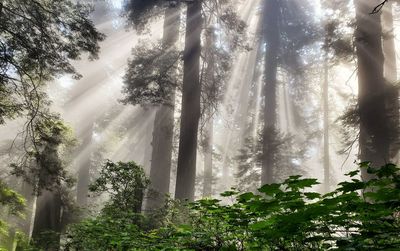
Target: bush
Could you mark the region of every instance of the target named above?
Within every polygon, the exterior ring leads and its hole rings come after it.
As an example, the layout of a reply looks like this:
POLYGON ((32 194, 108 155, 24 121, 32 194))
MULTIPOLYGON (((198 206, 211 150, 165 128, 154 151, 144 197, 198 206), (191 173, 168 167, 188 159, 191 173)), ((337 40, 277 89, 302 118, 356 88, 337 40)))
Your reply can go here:
POLYGON ((160 227, 152 230, 145 230, 137 225, 103 216, 83 222, 70 229, 69 250, 329 250, 400 250, 400 180, 399 169, 395 165, 389 164, 377 169, 371 168, 367 162, 359 165, 375 176, 373 180, 363 181, 358 178, 360 169, 347 174, 350 181, 341 182, 335 191, 324 195, 308 191, 319 182, 315 179, 304 179, 299 176, 292 176, 282 183, 265 185, 260 188, 257 193, 240 193, 234 189, 221 194, 225 197, 232 197, 235 202, 225 206, 215 199, 206 199, 183 205, 171 203, 160 227), (76 242, 85 243, 90 242, 94 245, 76 246, 76 242), (175 221, 177 211, 181 216, 179 221, 175 221), (81 240, 79 236, 87 239, 81 240))

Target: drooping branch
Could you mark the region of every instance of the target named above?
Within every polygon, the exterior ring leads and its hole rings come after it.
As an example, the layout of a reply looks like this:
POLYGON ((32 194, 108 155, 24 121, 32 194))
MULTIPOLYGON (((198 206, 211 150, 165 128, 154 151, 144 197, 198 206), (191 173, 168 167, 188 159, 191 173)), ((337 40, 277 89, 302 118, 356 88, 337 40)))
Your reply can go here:
POLYGON ((385 0, 382 2, 374 8, 370 14, 375 14, 380 12, 385 4, 389 1, 387 0, 385 0))

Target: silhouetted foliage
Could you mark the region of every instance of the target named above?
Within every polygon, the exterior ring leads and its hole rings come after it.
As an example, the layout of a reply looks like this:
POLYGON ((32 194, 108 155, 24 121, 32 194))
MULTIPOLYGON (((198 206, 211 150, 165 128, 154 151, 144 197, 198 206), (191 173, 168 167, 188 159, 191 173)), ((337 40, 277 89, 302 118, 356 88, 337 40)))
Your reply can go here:
POLYGON ((34 190, 34 193, 40 193, 43 189, 50 190, 58 190, 65 185, 70 186, 73 184, 73 179, 67 171, 65 159, 60 155, 66 154, 70 151, 75 142, 72 136, 70 128, 65 125, 56 115, 48 117, 35 118, 34 130, 29 132, 33 142, 26 142, 24 146, 26 153, 21 159, 20 162, 11 164, 13 169, 12 174, 22 178, 30 184, 31 184, 34 190))
POLYGON ((181 53, 173 49, 166 51, 165 50, 161 43, 153 44, 143 42, 141 46, 134 48, 132 58, 129 62, 125 75, 124 80, 125 85, 123 91, 125 95, 123 102, 135 105, 139 104, 144 106, 149 105, 165 104, 173 106, 174 104, 167 103, 171 100, 171 96, 176 88, 181 87, 181 78, 176 75, 182 71, 177 69, 179 69, 179 62, 182 56, 181 53))
POLYGON ((96 58, 100 48, 98 42, 104 39, 104 35, 98 32, 89 18, 90 8, 84 5, 74 3, 69 0, 44 1, 40 0, 21 0, 17 1, 2 1, 0 9, 0 81, 1 85, 0 92, 0 123, 4 123, 4 119, 12 118, 26 110, 32 111, 30 115, 34 116, 36 111, 43 105, 42 100, 45 96, 42 87, 45 82, 61 74, 71 74, 76 78, 80 77, 70 62, 80 58, 82 52, 88 52, 91 59, 96 58))
POLYGON ((126 15, 128 20, 128 24, 133 25, 135 29, 139 31, 143 31, 143 30, 148 23, 150 18, 161 14, 164 7, 169 4, 178 4, 179 0, 126 0, 124 7, 124 15, 126 15))

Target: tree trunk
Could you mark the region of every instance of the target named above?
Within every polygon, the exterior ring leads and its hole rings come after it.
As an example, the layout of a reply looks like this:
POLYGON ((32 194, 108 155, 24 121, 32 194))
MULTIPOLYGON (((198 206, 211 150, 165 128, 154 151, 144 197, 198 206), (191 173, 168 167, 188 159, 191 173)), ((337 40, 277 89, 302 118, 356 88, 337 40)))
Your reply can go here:
POLYGON ((199 76, 201 47, 202 15, 201 16, 202 1, 192 1, 187 4, 187 11, 186 32, 184 58, 184 72, 183 81, 182 106, 179 146, 177 173, 176 189, 175 194, 175 199, 194 201, 196 169, 197 141, 199 120, 200 118, 200 99, 201 89, 199 76))
POLYGON ((90 178, 91 156, 91 149, 93 129, 93 123, 92 123, 86 131, 85 129, 83 134, 81 134, 83 139, 82 145, 79 148, 78 153, 83 153, 82 158, 78 160, 80 163, 78 172, 77 189, 77 204, 82 207, 86 206, 88 202, 89 188, 90 178))
MULTIPOLYGON (((240 126, 239 142, 238 149, 241 149, 245 144, 248 137, 252 135, 249 126, 252 122, 249 119, 249 114, 251 114, 252 106, 253 102, 258 102, 254 100, 256 96, 254 89, 256 89, 257 80, 259 75, 259 69, 258 65, 263 55, 263 49, 260 42, 263 41, 261 38, 256 38, 252 45, 254 49, 248 53, 248 58, 246 64, 246 75, 244 78, 244 86, 241 92, 240 102, 242 103, 239 114, 238 119, 241 119, 237 122, 240 126), (250 94, 253 90, 253 95, 251 98, 250 94)), ((257 23, 256 34, 262 35, 263 21, 261 17, 257 23)))
POLYGON ((269 184, 273 182, 273 173, 276 150, 275 144, 277 131, 276 127, 277 121, 277 99, 276 94, 278 57, 280 46, 279 21, 280 11, 279 0, 265 0, 264 13, 265 17, 264 24, 264 35, 267 46, 266 50, 264 76, 265 81, 264 92, 264 119, 263 142, 263 152, 262 163, 261 184, 269 184))
MULTIPOLYGON (((164 195, 169 193, 170 179, 171 164, 173 145, 174 115, 175 90, 171 90, 168 101, 158 107, 156 112, 153 133, 151 166, 150 173, 150 188, 156 193, 147 200, 147 209, 149 210, 158 208, 162 206, 165 199, 164 195)), ((170 49, 174 47, 179 38, 180 14, 180 5, 172 6, 166 9, 164 23, 163 46, 166 50, 170 49)))
POLYGON ((391 0, 385 4, 383 9, 382 16, 382 23, 384 35, 383 43, 384 63, 384 76, 387 83, 387 91, 386 107, 388 111, 388 115, 390 119, 391 136, 390 153, 390 161, 397 162, 398 155, 400 147, 399 136, 399 123, 400 119, 399 114, 399 94, 398 89, 395 85, 397 78, 397 70, 396 53, 394 37, 393 12, 392 14, 393 9, 391 0))
POLYGON ((210 197, 212 194, 213 171, 213 117, 211 114, 206 124, 205 128, 204 143, 204 174, 203 193, 203 197, 210 197))
MULTIPOLYGON (((324 193, 328 193, 330 189, 330 157, 329 134, 329 76, 328 55, 327 51, 326 50, 325 56, 324 62, 323 79, 323 91, 322 95, 323 103, 323 148, 324 154, 323 158, 324 176, 324 193)), ((328 50, 327 43, 324 49, 328 50)))
MULTIPOLYGON (((376 0, 367 1, 363 0, 355 0, 356 18, 356 38, 355 42, 357 51, 358 67, 358 85, 359 89, 358 100, 360 123, 359 152, 361 161, 371 161, 373 166, 379 167, 388 161, 390 137, 389 136, 388 118, 385 107, 385 84, 383 74, 383 67, 384 59, 382 49, 382 30, 380 17, 380 13, 374 14, 369 14, 380 1, 376 0)), ((365 181, 371 178, 367 173, 365 169, 362 170, 362 177, 365 181)))
POLYGON ((36 205, 36 210, 33 230, 32 237, 35 242, 42 248, 49 251, 59 250, 60 237, 61 227, 61 194, 56 191, 48 191, 46 190, 38 197, 36 205))

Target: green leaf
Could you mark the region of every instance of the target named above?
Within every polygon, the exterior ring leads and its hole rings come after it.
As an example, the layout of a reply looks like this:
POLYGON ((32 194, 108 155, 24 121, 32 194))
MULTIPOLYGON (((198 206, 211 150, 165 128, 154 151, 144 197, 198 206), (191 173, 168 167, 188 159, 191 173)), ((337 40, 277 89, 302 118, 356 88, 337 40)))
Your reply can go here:
POLYGON ((321 184, 316 180, 318 179, 294 179, 290 179, 287 184, 289 188, 296 189, 301 189, 314 186, 314 185, 321 184))
POLYGON ((310 193, 304 193, 304 195, 305 195, 307 199, 313 200, 321 197, 321 194, 313 192, 308 192, 310 193))
POLYGON ((267 185, 263 185, 260 189, 259 187, 258 191, 267 195, 272 196, 278 193, 282 192, 280 188, 281 185, 279 184, 265 184, 267 185))
POLYGON ((360 170, 354 170, 356 171, 352 171, 344 175, 351 177, 353 177, 359 174, 360 172, 360 170))
POLYGON ((250 224, 250 229, 255 230, 255 231, 264 229, 270 226, 271 226, 271 222, 269 221, 260 221, 255 223, 251 225, 250 224))
POLYGON ((255 196, 253 193, 249 192, 247 193, 245 193, 238 196, 238 201, 243 202, 248 201, 256 197, 255 196))

